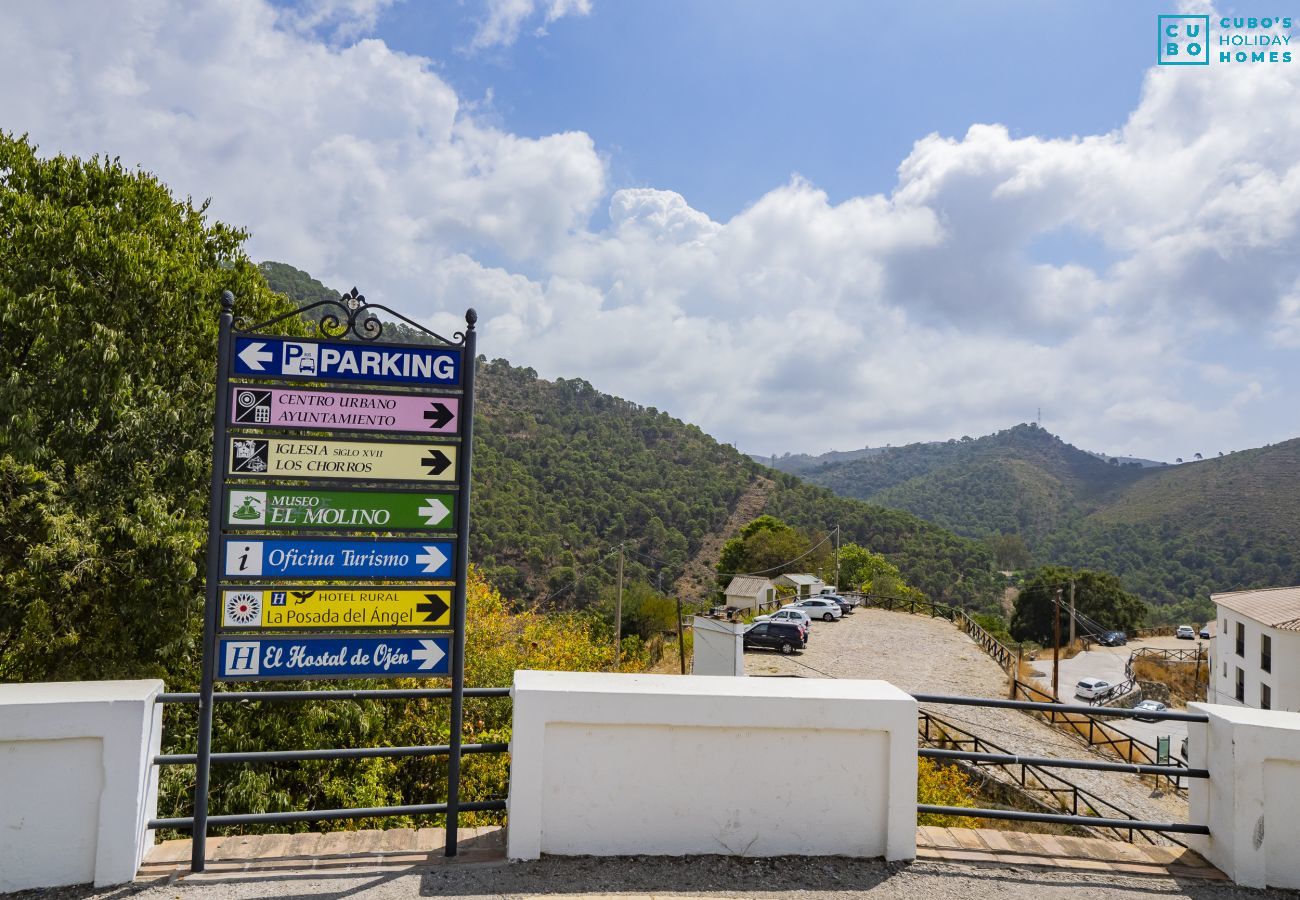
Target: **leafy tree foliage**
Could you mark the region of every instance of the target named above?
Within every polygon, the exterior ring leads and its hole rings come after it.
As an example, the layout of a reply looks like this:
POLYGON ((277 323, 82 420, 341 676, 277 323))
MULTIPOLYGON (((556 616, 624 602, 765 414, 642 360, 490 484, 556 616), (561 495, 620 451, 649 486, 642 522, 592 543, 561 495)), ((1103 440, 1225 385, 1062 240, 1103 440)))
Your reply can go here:
MULTIPOLYGON (((1110 573, 1071 569, 1057 566, 1047 566, 1039 569, 1026 581, 1016 600, 1010 631, 1016 640, 1029 640, 1050 645, 1054 635, 1055 603, 1060 592, 1062 641, 1068 639, 1069 606, 1069 584, 1072 579, 1075 585, 1075 611, 1106 630, 1117 629, 1132 633, 1144 623, 1147 609, 1140 599, 1124 590, 1118 578, 1110 573)), ((1077 626, 1084 635, 1094 630, 1084 622, 1077 626)))
POLYGON ((906 583, 899 569, 884 556, 870 551, 854 543, 846 543, 839 549, 840 587, 852 590, 858 590, 881 597, 897 598, 920 597, 921 593, 906 583))
POLYGON ((730 539, 724 544, 718 565, 719 586, 724 588, 734 574, 759 573, 769 578, 788 573, 814 572, 824 577, 833 549, 823 534, 810 534, 789 525, 770 515, 762 515, 745 525, 737 536, 730 539))
POLYGON ((199 580, 203 555, 210 455, 218 300, 223 289, 233 290, 249 315, 269 315, 283 308, 241 252, 244 232, 206 218, 205 207, 176 201, 155 177, 108 159, 40 158, 27 140, 0 133, 0 455, 0 679, 32 679, 170 676, 191 668, 202 601, 199 580))

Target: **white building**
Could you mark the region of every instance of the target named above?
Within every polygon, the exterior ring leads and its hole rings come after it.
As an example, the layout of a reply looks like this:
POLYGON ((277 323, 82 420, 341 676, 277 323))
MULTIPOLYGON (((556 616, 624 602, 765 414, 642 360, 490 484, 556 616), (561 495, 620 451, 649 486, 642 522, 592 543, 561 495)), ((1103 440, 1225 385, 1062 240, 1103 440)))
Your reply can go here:
POLYGON ((782 574, 775 579, 776 585, 794 590, 796 596, 801 598, 817 595, 827 585, 819 578, 810 574, 782 574))
POLYGON ((1216 603, 1217 634, 1214 640, 1210 702, 1259 708, 1300 712, 1300 586, 1213 594, 1210 599, 1216 603))
POLYGON ((726 606, 744 610, 758 610, 767 608, 775 604, 775 587, 769 579, 754 576, 736 576, 724 590, 726 606))

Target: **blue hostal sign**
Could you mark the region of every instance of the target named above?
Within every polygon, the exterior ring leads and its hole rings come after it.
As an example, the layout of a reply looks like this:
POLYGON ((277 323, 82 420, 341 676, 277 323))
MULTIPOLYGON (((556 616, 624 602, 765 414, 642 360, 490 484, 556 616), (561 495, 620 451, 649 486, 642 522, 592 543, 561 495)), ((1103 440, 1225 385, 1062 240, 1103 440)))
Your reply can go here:
POLYGON ((314 678, 396 677, 440 676, 448 673, 449 636, 350 636, 320 637, 224 638, 219 641, 217 677, 222 680, 290 680, 314 678))
POLYGON ((259 335, 235 336, 233 350, 233 375, 270 377, 280 379, 391 384, 412 384, 454 386, 460 383, 462 350, 453 349, 346 342, 298 340, 259 335))
POLYGON ((449 541, 427 541, 396 539, 344 539, 252 538, 228 537, 223 540, 223 574, 228 579, 279 577, 317 579, 449 579, 453 577, 454 545, 449 541))

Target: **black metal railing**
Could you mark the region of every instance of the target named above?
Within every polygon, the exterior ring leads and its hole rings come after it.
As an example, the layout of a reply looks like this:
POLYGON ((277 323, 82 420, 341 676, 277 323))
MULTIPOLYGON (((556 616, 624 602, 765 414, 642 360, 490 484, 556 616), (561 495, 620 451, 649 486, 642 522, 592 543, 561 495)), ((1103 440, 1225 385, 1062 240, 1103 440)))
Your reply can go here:
MULTIPOLYGON (((919 757, 956 762, 969 774, 978 776, 985 785, 995 781, 1002 794, 1010 794, 1021 805, 1046 814, 1070 814, 1096 818, 1123 819, 1132 822, 1141 821, 1138 816, 1057 774, 1050 769, 1080 769, 1145 774, 1167 774, 1166 767, 1138 767, 1128 764, 1028 756, 1011 753, 995 743, 926 710, 920 710, 918 716, 918 735, 924 746, 918 750, 919 757)), ((1092 836, 1135 842, 1140 838, 1148 843, 1157 843, 1154 834, 1131 826, 1124 829, 1099 828, 1094 821, 1086 830, 1092 836)))
MULTIPOLYGON (((446 802, 389 806, 212 815, 207 817, 207 825, 216 827, 443 814, 449 810, 446 802)), ((349 748, 211 753, 211 763, 275 764, 310 760, 328 760, 449 756, 453 750, 450 745, 349 748)), ((213 693, 214 704, 281 702, 436 699, 451 699, 453 690, 446 688, 412 689, 237 691, 213 693)), ((506 804, 504 797, 457 803, 458 810, 464 812, 505 811, 506 804)), ((150 829, 191 830, 194 826, 194 816, 154 818, 147 823, 150 829)), ((198 753, 157 754, 152 761, 155 766, 196 765, 198 753)), ((460 744, 460 751, 465 754, 508 753, 509 743, 460 744)), ((199 704, 200 693, 162 693, 155 698, 158 704, 199 704)), ((510 688, 464 688, 465 698, 505 698, 510 696, 510 688)))
MULTIPOLYGON (((1209 769, 1193 769, 1175 760, 1166 766, 1155 761, 1112 763, 1092 760, 1058 759, 1047 757, 1026 757, 1014 754, 958 750, 929 749, 919 751, 919 755, 977 764, 981 762, 1038 767, 1106 771, 1164 778, 1176 787, 1185 779, 1209 779, 1209 769)), ((1171 834, 1210 834, 1207 825, 1163 822, 1079 814, 1076 808, 1070 815, 1017 810, 953 807, 918 804, 918 813, 964 817, 1039 822, 1080 827, 1162 833, 1167 837, 1171 834)), ((1090 723, 1096 711, 1091 707, 1049 702, 941 695, 913 694, 918 703, 1014 709, 1058 715, 1083 714, 1090 723)), ((1196 723, 1208 723, 1208 716, 1200 713, 1139 711, 1115 708, 1106 713, 1117 717, 1142 717, 1196 723)))

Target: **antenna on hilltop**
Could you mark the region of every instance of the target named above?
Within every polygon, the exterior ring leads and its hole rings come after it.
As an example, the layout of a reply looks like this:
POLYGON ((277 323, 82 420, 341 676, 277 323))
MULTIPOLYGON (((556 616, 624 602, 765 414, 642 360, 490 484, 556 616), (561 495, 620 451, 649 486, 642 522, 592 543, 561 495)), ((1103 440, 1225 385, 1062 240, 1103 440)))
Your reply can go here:
POLYGON ((1037 414, 1036 425, 1041 428, 1041 406, 1037 408, 1037 414))

